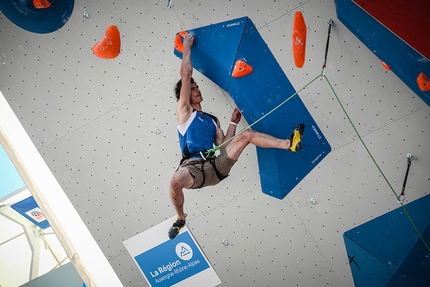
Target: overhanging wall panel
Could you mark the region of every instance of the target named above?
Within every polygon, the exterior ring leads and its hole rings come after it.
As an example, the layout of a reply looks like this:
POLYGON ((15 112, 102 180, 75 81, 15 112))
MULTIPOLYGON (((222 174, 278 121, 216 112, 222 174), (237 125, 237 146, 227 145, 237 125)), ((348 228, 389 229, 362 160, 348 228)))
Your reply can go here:
POLYGON ((428 249, 424 244, 423 239, 427 245, 430 237, 430 194, 421 198, 381 216, 344 233, 344 239, 354 279, 356 286, 390 286, 428 286, 430 279, 429 267, 430 263, 428 249), (380 276, 380 272, 384 274, 388 272, 385 276, 380 276))
MULTIPOLYGON (((192 61, 195 68, 228 92, 243 114, 248 123, 253 125, 253 129, 284 139, 288 138, 299 123, 304 123, 306 127, 302 144, 303 148, 300 152, 294 153, 283 150, 257 148, 261 182, 263 192, 274 197, 282 199, 330 152, 331 148, 323 134, 303 103, 278 63, 251 20, 244 17, 195 29, 189 32, 195 36, 196 42, 192 49, 192 61), (234 64, 239 60, 245 61, 253 68, 253 72, 243 77, 231 77, 234 64), (270 113, 265 119, 261 118, 270 113)), ((175 54, 181 58, 182 54, 175 50, 175 54)))

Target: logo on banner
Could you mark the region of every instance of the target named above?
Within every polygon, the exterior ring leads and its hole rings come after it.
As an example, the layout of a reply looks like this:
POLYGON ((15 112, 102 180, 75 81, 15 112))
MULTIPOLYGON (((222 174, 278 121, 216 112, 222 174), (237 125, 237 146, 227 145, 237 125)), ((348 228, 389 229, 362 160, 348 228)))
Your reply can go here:
POLYGON ((135 257, 135 259, 145 276, 152 286, 170 286, 195 275, 200 272, 210 267, 206 260, 187 231, 177 236, 175 240, 170 240, 147 251, 135 257), (180 242, 176 243, 178 239, 180 242))
POLYGON ((193 252, 190 246, 187 244, 183 242, 182 242, 176 245, 176 253, 180 259, 187 261, 191 259, 193 255, 193 252))
POLYGON ((30 217, 34 220, 39 223, 45 220, 47 220, 46 219, 43 213, 40 209, 41 208, 36 207, 36 208, 30 210, 24 213, 30 217))

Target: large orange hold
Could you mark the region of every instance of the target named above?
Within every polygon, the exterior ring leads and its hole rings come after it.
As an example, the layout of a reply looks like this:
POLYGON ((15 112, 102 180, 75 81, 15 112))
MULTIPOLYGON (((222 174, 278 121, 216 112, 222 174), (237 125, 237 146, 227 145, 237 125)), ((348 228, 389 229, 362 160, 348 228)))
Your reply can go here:
POLYGON ((251 66, 244 61, 240 60, 237 60, 233 69, 232 76, 232 77, 236 78, 245 76, 251 73, 252 73, 253 69, 252 66, 251 66))
POLYGON ((36 9, 44 9, 48 8, 52 5, 51 2, 50 2, 46 0, 33 0, 33 4, 36 9))
POLYGON ((430 91, 430 79, 423 73, 425 72, 421 72, 418 76, 417 79, 417 83, 421 91, 426 92, 426 91, 430 91))
POLYGON ((306 41, 306 36, 307 28, 301 11, 296 11, 294 17, 294 21, 292 35, 292 49, 295 63, 296 67, 301 68, 303 67, 305 59, 306 41))
POLYGON ((186 31, 182 31, 178 33, 177 33, 175 38, 174 45, 175 48, 178 52, 183 53, 183 40, 182 40, 188 33, 186 31))
POLYGON ((120 36, 120 32, 116 26, 112 25, 113 26, 109 26, 104 36, 101 41, 95 44, 92 48, 92 50, 97 57, 102 58, 111 59, 115 58, 119 55, 121 46, 120 36))

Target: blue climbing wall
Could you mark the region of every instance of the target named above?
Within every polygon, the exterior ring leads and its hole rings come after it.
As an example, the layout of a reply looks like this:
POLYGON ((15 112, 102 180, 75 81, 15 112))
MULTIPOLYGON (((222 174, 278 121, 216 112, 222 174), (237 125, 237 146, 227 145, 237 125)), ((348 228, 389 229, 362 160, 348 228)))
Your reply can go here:
POLYGON ((348 231, 344 233, 344 240, 354 281, 356 287, 365 286, 430 286, 430 254, 411 222, 410 217, 428 245, 430 241, 430 195, 405 205, 409 217, 401 207, 348 231))
MULTIPOLYGON (((187 31, 194 35, 196 39, 192 52, 193 67, 203 74, 230 94, 249 124, 254 123, 273 109, 296 93, 293 87, 251 20, 247 17, 236 19, 187 31), (243 60, 253 67, 253 72, 243 77, 235 78, 231 76, 234 65, 237 60, 243 60)), ((303 138, 301 151, 295 153, 277 149, 269 149, 257 148, 258 161, 262 188, 263 192, 276 198, 282 199, 331 151, 331 147, 298 95, 297 94, 264 119, 253 126, 254 130, 269 134, 281 138, 288 138, 298 123, 305 123, 305 133, 303 138)), ((183 57, 179 51, 173 50, 178 57, 183 57)))

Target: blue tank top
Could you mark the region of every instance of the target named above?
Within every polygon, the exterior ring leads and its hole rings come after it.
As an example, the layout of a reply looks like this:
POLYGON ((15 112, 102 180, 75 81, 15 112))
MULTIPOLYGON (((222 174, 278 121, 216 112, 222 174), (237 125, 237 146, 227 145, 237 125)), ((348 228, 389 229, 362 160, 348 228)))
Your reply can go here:
MULTIPOLYGON (((217 121, 216 117, 206 113, 202 113, 194 110, 188 120, 183 124, 178 126, 178 134, 180 146, 182 153, 187 152, 191 153, 200 152, 205 152, 208 150, 213 148, 217 126, 217 121)), ((200 157, 198 156, 192 156, 195 157, 200 157)))

